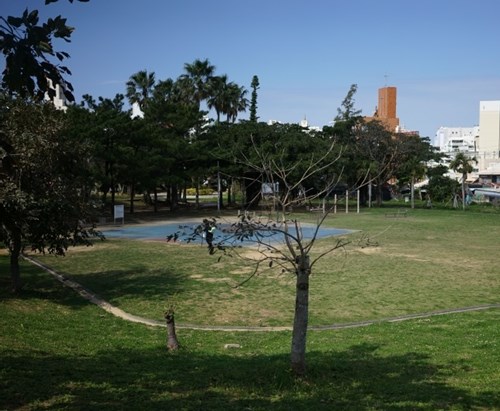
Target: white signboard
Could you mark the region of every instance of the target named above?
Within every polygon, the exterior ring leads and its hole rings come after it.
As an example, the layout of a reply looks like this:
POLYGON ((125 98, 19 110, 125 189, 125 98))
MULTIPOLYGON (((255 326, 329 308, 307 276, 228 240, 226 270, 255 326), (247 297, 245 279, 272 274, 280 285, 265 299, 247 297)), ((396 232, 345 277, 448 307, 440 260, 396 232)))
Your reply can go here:
POLYGON ((124 218, 124 205, 115 205, 114 208, 114 219, 116 224, 116 220, 121 219, 123 224, 124 218))

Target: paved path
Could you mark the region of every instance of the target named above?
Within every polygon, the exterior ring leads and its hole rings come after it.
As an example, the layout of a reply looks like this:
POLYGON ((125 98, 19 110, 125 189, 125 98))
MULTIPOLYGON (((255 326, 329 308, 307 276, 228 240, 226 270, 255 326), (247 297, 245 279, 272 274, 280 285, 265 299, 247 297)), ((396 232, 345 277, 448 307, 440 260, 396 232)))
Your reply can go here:
MULTIPOLYGON (((133 322, 158 327, 166 327, 165 322, 145 318, 128 313, 110 304, 82 286, 78 283, 68 278, 42 263, 33 257, 23 256, 26 260, 48 272, 65 285, 73 289, 90 302, 98 306, 117 317, 133 322)), ((321 326, 311 326, 307 329, 315 331, 345 329, 366 326, 386 322, 397 322, 414 319, 425 318, 441 315, 483 310, 494 308, 500 308, 500 304, 488 304, 475 306, 436 311, 417 314, 413 314, 376 320, 372 320, 348 323, 336 324, 321 326)), ((207 330, 212 331, 262 332, 283 331, 292 331, 292 326, 247 327, 241 326, 213 326, 182 324, 176 324, 177 329, 207 330)))

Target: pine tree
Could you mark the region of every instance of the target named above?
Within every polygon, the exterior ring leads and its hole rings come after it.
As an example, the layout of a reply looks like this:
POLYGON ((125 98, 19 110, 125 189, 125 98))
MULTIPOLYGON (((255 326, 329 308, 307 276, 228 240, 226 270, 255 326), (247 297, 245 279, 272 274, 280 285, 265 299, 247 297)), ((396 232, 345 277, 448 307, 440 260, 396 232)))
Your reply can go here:
POLYGON ((259 121, 258 120, 257 113, 257 91, 259 88, 259 81, 258 76, 254 75, 251 83, 252 91, 250 109, 250 121, 255 122, 259 121))

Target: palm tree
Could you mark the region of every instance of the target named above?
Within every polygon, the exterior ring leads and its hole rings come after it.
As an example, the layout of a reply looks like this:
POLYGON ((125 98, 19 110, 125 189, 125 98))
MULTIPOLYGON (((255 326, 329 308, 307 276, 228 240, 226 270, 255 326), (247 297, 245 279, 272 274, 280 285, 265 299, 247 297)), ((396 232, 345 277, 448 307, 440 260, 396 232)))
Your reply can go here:
POLYGON ((175 93, 175 83, 170 77, 166 80, 161 80, 154 86, 152 98, 155 100, 165 101, 170 100, 175 93))
POLYGON ((243 86, 239 86, 235 83, 231 83, 228 87, 225 113, 227 116, 227 121, 234 123, 237 117, 239 112, 244 112, 250 103, 246 97, 247 91, 243 86))
POLYGON ((215 66, 211 65, 208 59, 202 60, 197 59, 191 64, 186 63, 184 67, 186 74, 181 75, 180 80, 188 80, 192 83, 193 93, 192 98, 199 108, 200 103, 207 98, 209 94, 208 85, 215 72, 215 66))
POLYGON ((216 111, 217 118, 217 122, 220 123, 220 115, 224 112, 225 102, 225 96, 227 93, 227 89, 229 85, 227 75, 222 75, 220 76, 215 76, 210 79, 209 86, 210 94, 207 100, 207 107, 216 111))
POLYGON ((209 90, 210 94, 207 100, 207 107, 210 109, 215 109, 217 117, 217 122, 220 122, 221 113, 227 115, 227 122, 234 122, 236 119, 239 112, 245 111, 249 104, 249 102, 246 98, 247 91, 244 87, 240 86, 233 82, 228 82, 228 77, 226 75, 212 77, 209 83, 209 90))
POLYGON ((477 159, 474 157, 470 158, 463 153, 458 153, 454 159, 450 163, 449 167, 456 172, 460 173, 462 176, 462 198, 463 210, 465 210, 465 184, 468 174, 472 172, 474 168, 470 162, 477 163, 477 159))
POLYGON ((142 112, 146 106, 148 101, 152 96, 155 83, 155 72, 148 73, 145 69, 132 75, 126 85, 127 88, 126 95, 129 100, 130 104, 137 104, 142 112))

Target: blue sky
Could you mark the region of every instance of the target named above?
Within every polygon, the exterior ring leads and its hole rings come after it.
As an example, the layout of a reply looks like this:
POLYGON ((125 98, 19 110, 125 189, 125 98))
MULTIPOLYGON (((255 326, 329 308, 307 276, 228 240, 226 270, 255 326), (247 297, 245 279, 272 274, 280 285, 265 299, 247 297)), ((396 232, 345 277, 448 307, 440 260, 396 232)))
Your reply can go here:
MULTIPOLYGON (((184 64, 207 58, 216 66, 216 74, 227 74, 229 79, 250 90, 252 75, 259 76, 258 115, 262 121, 298 122, 306 117, 310 125, 324 126, 333 119, 351 84, 358 84, 355 107, 370 116, 377 104, 378 89, 386 85, 398 88, 398 116, 405 127, 432 138, 439 126, 470 127, 478 124, 480 100, 500 100, 500 23, 500 2, 496 0, 254 0, 250 1, 234 0, 91 0, 87 3, 70 3, 64 0, 45 6, 43 0, 0 0, 0 15, 19 15, 25 9, 39 9, 42 17, 63 15, 75 29, 71 43, 57 42, 56 49, 70 52, 71 58, 67 63, 73 73, 70 80, 74 84, 77 101, 85 93, 95 96, 112 97, 117 93, 125 93, 125 83, 132 74, 140 70, 154 71, 157 79, 176 78, 183 73, 184 64)), ((239 118, 248 118, 248 113, 242 113, 239 118)))

